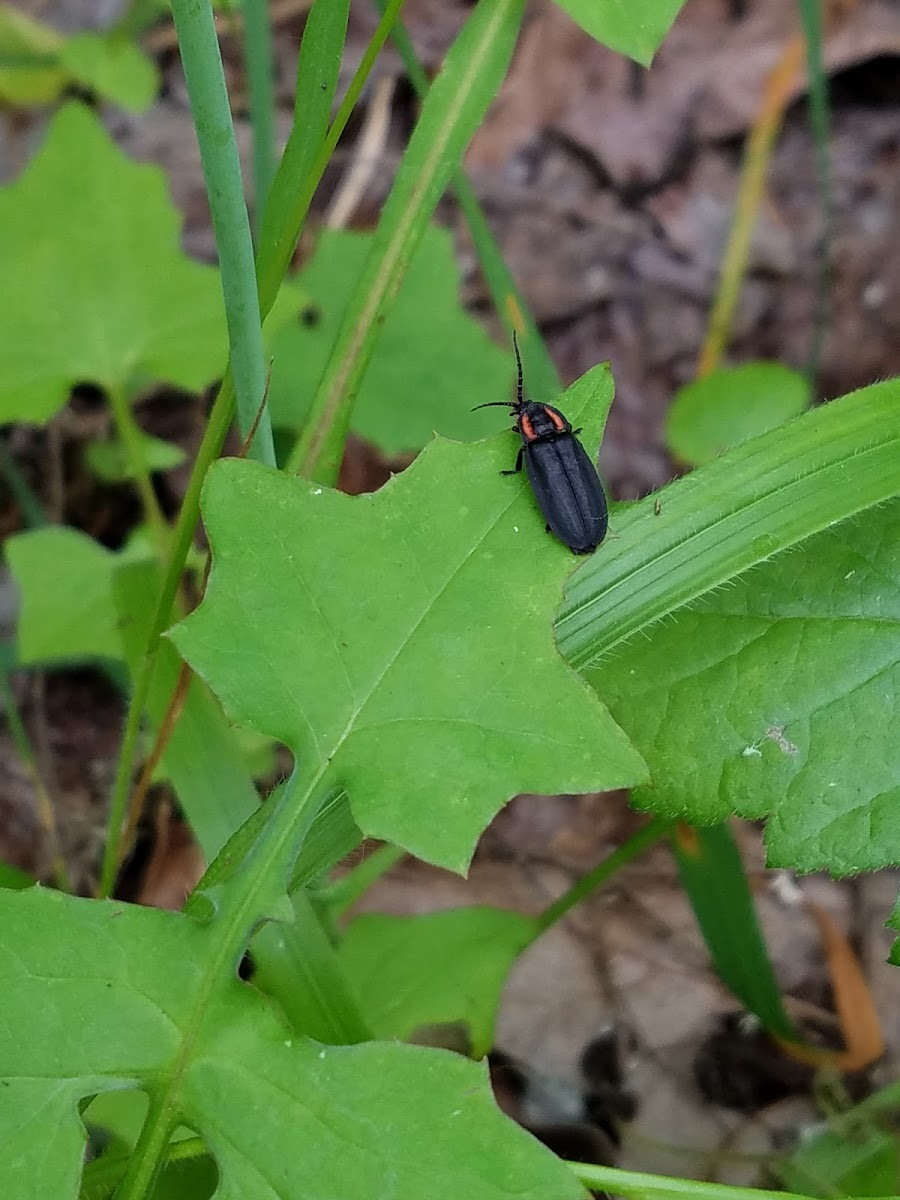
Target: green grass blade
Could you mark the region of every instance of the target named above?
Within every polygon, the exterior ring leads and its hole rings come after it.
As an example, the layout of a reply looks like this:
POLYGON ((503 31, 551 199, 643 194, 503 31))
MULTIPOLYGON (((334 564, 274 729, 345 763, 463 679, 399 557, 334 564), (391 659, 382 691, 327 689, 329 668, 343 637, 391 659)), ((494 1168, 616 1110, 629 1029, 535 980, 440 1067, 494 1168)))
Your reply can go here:
POLYGON ((812 391, 818 370, 827 321, 830 277, 830 249, 833 221, 833 202, 831 185, 828 83, 823 61, 822 42, 822 6, 819 0, 797 0, 805 40, 809 87, 810 124, 815 146, 817 180, 821 210, 821 232, 818 249, 816 311, 813 337, 806 373, 812 391))
POLYGON ((259 239, 257 272, 260 306, 264 318, 270 311, 291 259, 314 192, 324 168, 322 160, 331 109, 337 85, 349 11, 350 0, 316 0, 308 16, 298 58, 294 117, 287 143, 264 205, 259 239))
POLYGON ((253 142, 254 226, 259 231, 262 214, 275 169, 275 108, 272 34, 267 0, 243 0, 242 8, 244 20, 244 46, 249 95, 249 110, 253 142))
POLYGON ((48 523, 40 501, 20 469, 6 442, 0 439, 0 476, 6 484, 15 502, 19 505, 26 525, 30 528, 39 528, 48 523))
MULTIPOLYGON (((172 6, 185 78, 200 150, 217 247, 229 337, 231 372, 234 382, 237 417, 243 438, 253 429, 265 390, 266 372, 252 240, 240 166, 211 5, 184 0, 173 0, 172 6)), ((276 465, 269 415, 262 413, 248 454, 269 465, 276 465)))
POLYGON ((614 510, 609 540, 570 580, 556 629, 560 650, 576 667, 590 664, 646 626, 816 532, 897 494, 899 484, 897 466, 900 456, 900 381, 883 381, 804 414, 788 424, 743 443, 710 464, 638 503, 614 510))
MULTIPOLYGON (((529 393, 534 400, 552 402, 563 389, 558 373, 526 301, 517 287, 488 224, 474 190, 464 170, 460 169, 452 177, 452 187, 470 231, 475 249, 496 310, 511 334, 513 328, 528 335, 521 339, 528 363, 527 373, 529 393)), ((405 27, 399 21, 393 30, 392 37, 418 96, 424 100, 430 86, 427 76, 405 27)), ((384 0, 378 0, 379 6, 384 9, 384 0)))
POLYGON ((364 1021, 343 969, 305 890, 298 890, 292 897, 293 918, 291 922, 280 926, 270 923, 262 927, 250 945, 257 967, 254 977, 254 984, 279 999, 294 1029, 327 1044, 348 1045, 370 1040, 373 1036, 364 1021))
POLYGON ((797 1035, 785 1010, 759 924, 750 888, 737 845, 727 824, 709 827, 676 829, 671 841, 678 865, 681 882, 690 900, 703 937, 719 976, 746 1008, 757 1016, 769 1032, 790 1040, 797 1040, 797 1035))
POLYGON ((513 50, 524 7, 523 0, 481 0, 447 56, 443 70, 429 92, 381 218, 372 253, 360 279, 314 401, 309 426, 290 456, 288 468, 327 481, 334 480, 341 460, 352 404, 383 320, 413 252, 439 200, 458 167, 464 149, 500 87, 513 50))

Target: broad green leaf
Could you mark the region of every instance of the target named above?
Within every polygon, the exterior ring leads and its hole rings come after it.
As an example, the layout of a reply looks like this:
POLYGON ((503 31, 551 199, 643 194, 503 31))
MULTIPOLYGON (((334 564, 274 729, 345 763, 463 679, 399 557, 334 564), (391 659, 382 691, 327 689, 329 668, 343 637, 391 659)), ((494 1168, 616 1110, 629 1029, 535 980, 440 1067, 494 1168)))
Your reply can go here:
POLYGON ((727 448, 785 423, 802 412, 809 405, 809 388, 806 380, 801 374, 775 362, 754 362, 731 368, 718 370, 679 389, 667 414, 667 441, 673 455, 686 464, 697 465, 710 461, 727 448))
POLYGON ((159 82, 155 65, 132 40, 115 34, 99 34, 86 32, 73 36, 66 41, 60 52, 60 62, 75 81, 128 110, 138 112, 145 110, 153 102, 159 82))
POLYGON ((700 824, 721 822, 732 813, 750 819, 768 818, 766 837, 770 864, 807 871, 827 869, 838 875, 900 863, 900 748, 893 719, 900 682, 900 501, 892 501, 858 518, 836 525, 734 582, 732 586, 681 610, 674 621, 658 624, 587 671, 588 678, 650 764, 654 788, 635 793, 640 807, 700 824))
MULTIPOLYGON (((113 484, 133 479, 134 475, 124 445, 118 440, 102 442, 90 442, 85 449, 85 459, 89 467, 99 479, 113 484)), ((138 435, 147 467, 151 472, 164 471, 179 465, 185 460, 185 452, 178 446, 138 431, 138 435)))
POLYGON ((565 602, 556 627, 562 653, 577 667, 597 660, 634 635, 807 537, 896 495, 900 489, 897 464, 900 447, 900 380, 888 380, 854 392, 795 418, 786 425, 738 445, 714 461, 667 486, 655 496, 617 509, 603 551, 590 557, 567 584, 565 602))
POLYGON ((67 75, 59 66, 58 55, 65 39, 59 32, 9 4, 0 4, 0 100, 13 105, 26 105, 50 103, 57 99, 66 85, 67 75))
POLYGON ((515 912, 480 906, 407 917, 365 914, 350 922, 339 948, 341 962, 354 985, 363 1014, 377 1037, 405 1039, 423 1026, 464 1022, 470 1029, 472 1058, 481 1058, 492 1048, 495 1020, 501 992, 513 962, 538 933, 536 920, 515 912))
POLYGON ((43 145, 19 179, 0 193, 0 259, 4 264, 4 302, 0 315, 0 421, 44 422, 64 404, 73 383, 88 380, 105 387, 124 388, 132 372, 140 368, 151 377, 188 388, 199 388, 214 378, 225 358, 226 344, 219 278, 215 270, 187 260, 179 249, 179 218, 169 198, 165 178, 159 169, 130 162, 117 149, 94 116, 80 105, 71 104, 56 114, 43 145))
POLYGON ((78 84, 113 102, 135 111, 143 110, 152 102, 158 85, 157 69, 133 41, 115 33, 79 33, 67 38, 54 28, 6 4, 0 4, 0 98, 18 105, 49 104, 58 100, 68 86, 78 84))
POLYGON ((685 0, 555 0, 586 32, 597 40, 647 66, 658 48, 683 4, 685 0))
POLYGON ((172 1125, 186 1124, 203 1138, 219 1165, 218 1200, 307 1200, 308 1196, 378 1200, 388 1194, 400 1200, 456 1200, 462 1179, 468 1200, 538 1200, 582 1194, 567 1168, 496 1110, 484 1067, 443 1052, 398 1044, 325 1047, 293 1034, 267 1000, 232 974, 235 961, 225 948, 235 928, 246 926, 249 913, 224 910, 205 926, 186 915, 108 902, 82 900, 38 888, 0 894, 0 965, 5 983, 4 1019, 0 1035, 0 1140, 5 1178, 15 1181, 17 1200, 76 1200, 85 1137, 77 1106, 84 1096, 140 1085, 163 1104, 172 1125))
POLYGON ((5 544, 6 557, 21 594, 21 611, 18 623, 19 662, 23 665, 74 662, 99 658, 121 660, 124 656, 120 626, 112 595, 112 578, 117 566, 131 553, 115 554, 75 529, 49 526, 13 536, 5 544))
MULTIPOLYGON (((363 378, 350 428, 389 454, 420 449, 435 431, 464 441, 483 435, 496 425, 496 414, 470 412, 477 403, 507 399, 513 370, 511 354, 495 346, 480 325, 459 308, 459 279, 449 232, 429 226, 415 252, 363 378)), ((311 260, 296 278, 308 300, 296 320, 277 335, 272 344, 273 365, 268 402, 274 424, 300 431, 355 284, 364 267, 373 243, 372 235, 343 231, 324 231, 311 260)))
MULTIPOLYGON (((518 791, 583 792, 628 785, 643 778, 643 765, 606 713, 558 656, 550 624, 573 555, 547 533, 525 479, 499 475, 514 459, 517 438, 506 434, 474 447, 435 439, 405 472, 376 494, 352 497, 236 459, 214 464, 205 485, 204 518, 215 564, 203 604, 172 633, 180 651, 219 696, 230 719, 276 737, 293 749, 297 763, 327 786, 346 788, 362 831, 400 844, 421 857, 462 871, 486 822, 518 791)), ((589 426, 589 446, 612 400, 609 370, 598 367, 572 388, 562 402, 572 419, 589 426)))

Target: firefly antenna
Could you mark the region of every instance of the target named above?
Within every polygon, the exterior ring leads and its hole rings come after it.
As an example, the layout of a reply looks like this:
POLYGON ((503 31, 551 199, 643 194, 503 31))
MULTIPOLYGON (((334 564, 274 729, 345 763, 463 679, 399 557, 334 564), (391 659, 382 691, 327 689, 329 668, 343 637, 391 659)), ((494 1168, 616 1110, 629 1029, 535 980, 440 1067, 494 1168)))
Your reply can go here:
POLYGON ((515 328, 512 335, 517 364, 518 373, 517 380, 517 408, 523 405, 523 368, 515 328))
POLYGON ((517 339, 516 331, 514 329, 512 335, 517 364, 517 400, 514 405, 512 402, 490 402, 475 406, 471 411, 493 406, 506 407, 518 410, 524 405, 523 394, 523 367, 517 339))

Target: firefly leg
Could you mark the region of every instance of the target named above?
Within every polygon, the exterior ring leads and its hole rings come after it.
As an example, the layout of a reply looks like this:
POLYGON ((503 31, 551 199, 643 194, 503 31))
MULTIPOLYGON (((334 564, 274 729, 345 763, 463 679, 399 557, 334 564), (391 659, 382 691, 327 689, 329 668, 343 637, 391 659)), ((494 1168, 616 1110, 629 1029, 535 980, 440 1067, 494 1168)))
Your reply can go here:
POLYGON ((524 453, 526 448, 524 445, 519 448, 515 469, 501 471, 501 475, 511 475, 521 472, 524 453))

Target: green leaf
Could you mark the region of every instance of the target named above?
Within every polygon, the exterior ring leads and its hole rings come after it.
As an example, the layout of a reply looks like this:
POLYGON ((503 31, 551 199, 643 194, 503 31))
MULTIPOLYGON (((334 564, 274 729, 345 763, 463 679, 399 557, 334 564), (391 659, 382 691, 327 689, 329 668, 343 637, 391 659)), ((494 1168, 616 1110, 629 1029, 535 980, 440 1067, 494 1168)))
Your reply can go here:
POLYGON ((567 584, 565 603, 556 627, 562 653, 577 666, 594 661, 642 630, 767 559, 833 524, 897 494, 900 489, 897 466, 900 444, 900 381, 892 380, 867 387, 800 416, 787 425, 739 445, 701 469, 669 485, 655 496, 617 509, 601 553, 591 556, 567 584))
POLYGON ((0 193, 0 259, 4 264, 4 305, 0 318, 0 421, 44 422, 64 404, 73 383, 86 380, 122 389, 138 367, 154 378, 195 390, 213 379, 225 358, 226 343, 218 274, 212 269, 187 260, 179 249, 179 217, 171 203, 162 170, 127 161, 87 109, 73 103, 56 114, 44 144, 20 178, 0 193))
MULTIPOLYGON (((98 478, 109 483, 119 483, 134 479, 134 474, 125 447, 120 440, 89 443, 85 449, 85 462, 98 478)), ((186 458, 185 452, 174 444, 138 431, 138 439, 143 451, 143 458, 149 471, 154 472, 166 471, 181 464, 186 458)))
MULTIPOLYGON (((513 371, 511 353, 496 348, 480 325, 459 308, 459 279, 449 232, 432 226, 426 229, 384 325, 362 382, 350 428, 389 455, 420 449, 435 432, 466 441, 485 434, 496 425, 496 415, 470 412, 474 405, 507 397, 513 371)), ((298 318, 276 336, 272 343, 273 367, 268 398, 273 424, 300 431, 307 417, 312 398, 357 279, 363 270, 373 243, 373 235, 327 230, 320 237, 312 259, 296 278, 308 299, 298 318)))
POLYGON ((141 112, 148 108, 155 97, 159 82, 156 66, 131 39, 115 34, 100 34, 85 32, 69 38, 61 49, 60 62, 76 82, 130 111, 141 112))
POLYGON ((102 97, 136 112, 147 108, 154 98, 159 83, 156 68, 133 41, 117 33, 82 33, 66 38, 55 29, 3 3, 0 7, 0 98, 16 105, 50 104, 57 101, 65 89, 74 83, 90 89, 102 97))
POLYGON ((769 818, 766 836, 770 864, 807 871, 827 869, 838 875, 900 863, 900 743, 890 719, 900 682, 900 501, 894 501, 853 520, 837 525, 681 612, 675 622, 659 624, 591 669, 587 676, 648 761, 655 785, 634 795, 640 807, 700 824, 720 822, 734 813, 749 819, 769 818))
POLYGON ((685 0, 555 0, 586 32, 597 40, 648 67, 650 63, 685 0))
MULTIPOLYGON (((182 653, 219 696, 229 717, 287 743, 306 770, 349 793, 356 821, 364 832, 402 845, 419 856, 460 871, 467 865, 479 833, 503 804, 518 791, 583 792, 628 785, 643 777, 643 765, 604 711, 561 660, 552 639, 551 620, 572 555, 547 534, 526 480, 500 477, 513 460, 516 440, 508 433, 474 447, 435 439, 408 469, 375 494, 354 498, 235 459, 213 466, 205 485, 204 518, 215 562, 204 602, 172 634, 182 653)), ((574 421, 587 412, 588 442, 608 409, 613 389, 607 368, 597 368, 571 389, 562 403, 574 421)))
MULTIPOLYGON (((109 902, 80 900, 38 888, 0 894, 0 965, 6 985, 3 1029, 0 1033, 0 1142, 4 1147, 4 1169, 16 1182, 18 1200, 76 1200, 85 1136, 76 1105, 83 1096, 142 1084, 151 1095, 150 1130, 154 1135, 164 1110, 160 1154, 174 1125, 187 1124, 204 1139, 219 1165, 218 1200, 300 1200, 311 1195, 376 1200, 389 1192, 400 1200, 426 1195, 437 1200, 456 1198, 462 1176, 468 1200, 538 1200, 578 1196, 580 1189, 566 1167, 496 1110, 484 1067, 443 1052, 396 1044, 330 1048, 293 1036, 266 998, 236 978, 223 959, 235 918, 220 915, 204 926, 185 915, 109 902)), ((153 1162, 140 1147, 131 1163, 142 1179, 152 1179, 153 1162)))
POLYGON ((698 465, 712 460, 729 447, 784 424, 802 412, 809 405, 809 389, 806 379, 799 373, 775 362, 754 362, 731 368, 718 370, 679 389, 667 414, 667 441, 673 455, 686 464, 698 465))
POLYGON ((408 917, 367 914, 352 920, 339 947, 340 960, 355 987, 362 1012, 377 1037, 406 1039, 422 1026, 465 1022, 471 1032, 471 1057, 482 1058, 492 1047, 496 1014, 507 973, 520 953, 537 935, 537 922, 521 914, 489 907, 473 907, 408 917))
MULTIPOLYGON (((124 656, 120 626, 112 595, 112 577, 118 565, 133 553, 115 554, 73 528, 46 527, 14 536, 5 543, 7 560, 20 591, 22 606, 18 624, 19 661, 24 665, 75 662, 100 658, 121 660, 124 656)), ((138 546, 134 553, 139 556, 143 553, 138 546)))

